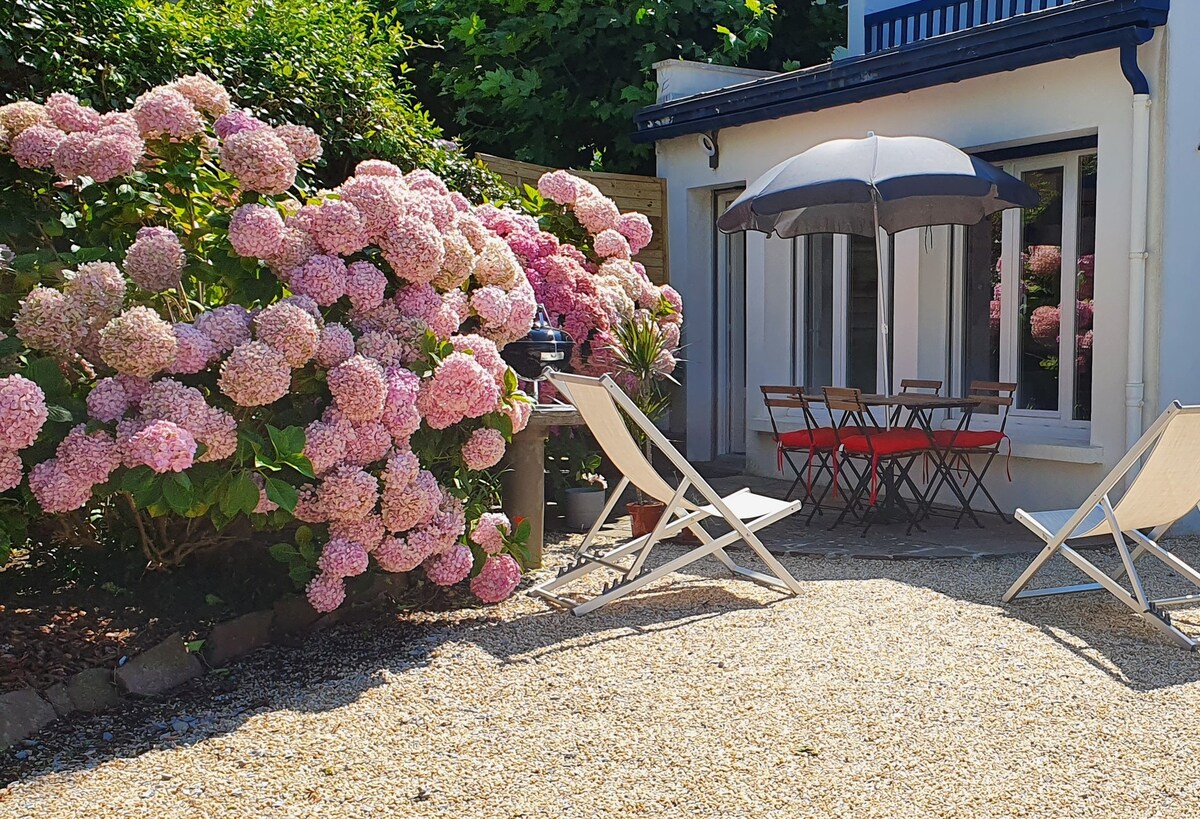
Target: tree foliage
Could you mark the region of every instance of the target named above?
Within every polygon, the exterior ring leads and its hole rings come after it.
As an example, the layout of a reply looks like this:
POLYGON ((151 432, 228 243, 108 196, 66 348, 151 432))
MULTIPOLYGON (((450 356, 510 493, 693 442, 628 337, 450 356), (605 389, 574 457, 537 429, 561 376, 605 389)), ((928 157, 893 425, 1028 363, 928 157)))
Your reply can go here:
POLYGON ((756 0, 646 0, 625 4, 586 0, 402 0, 395 7, 405 31, 430 47, 409 52, 419 96, 441 122, 456 124, 464 140, 475 149, 558 167, 596 167, 616 171, 653 172, 653 148, 630 141, 633 112, 655 100, 654 62, 674 58, 778 70, 823 62, 845 37, 845 13, 840 4, 825 0, 781 0, 773 5, 756 0))
POLYGON ((302 123, 320 132, 327 152, 319 174, 332 185, 344 179, 361 158, 387 158, 406 169, 426 167, 469 195, 500 196, 506 192, 497 178, 447 144, 430 114, 415 101, 407 76, 406 55, 414 43, 389 15, 373 12, 367 0, 187 0, 12 0, 0 4, 0 103, 23 98, 42 99, 51 91, 68 90, 100 110, 126 109, 140 92, 176 77, 182 65, 206 73, 230 89, 236 103, 269 120, 302 123))

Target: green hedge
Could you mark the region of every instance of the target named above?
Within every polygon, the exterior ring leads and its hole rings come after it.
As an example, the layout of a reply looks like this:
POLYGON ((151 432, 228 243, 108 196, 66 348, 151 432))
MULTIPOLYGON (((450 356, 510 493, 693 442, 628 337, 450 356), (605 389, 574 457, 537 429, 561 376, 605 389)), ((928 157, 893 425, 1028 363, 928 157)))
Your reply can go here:
POLYGON ((367 0, 80 0, 10 0, 0 4, 0 101, 28 98, 41 101, 51 91, 68 89, 101 110, 127 107, 142 90, 200 70, 226 85, 237 103, 272 121, 305 123, 320 133, 327 147, 321 174, 330 185, 341 181, 361 158, 385 158, 406 168, 427 167, 470 196, 492 198, 508 196, 501 180, 445 143, 441 131, 411 95, 405 60, 412 41, 395 22, 372 12, 367 0))

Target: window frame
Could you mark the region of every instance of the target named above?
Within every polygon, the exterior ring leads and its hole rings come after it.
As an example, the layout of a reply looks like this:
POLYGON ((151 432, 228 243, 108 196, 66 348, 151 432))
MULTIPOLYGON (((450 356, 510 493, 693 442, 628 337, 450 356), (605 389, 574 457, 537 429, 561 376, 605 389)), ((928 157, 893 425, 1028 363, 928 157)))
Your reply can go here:
MULTIPOLYGON (((851 252, 849 234, 833 234, 832 332, 832 385, 809 383, 807 371, 809 336, 807 301, 809 289, 809 248, 810 236, 798 236, 793 239, 792 313, 794 317, 792 339, 792 379, 812 392, 823 386, 846 386, 849 379, 849 351, 851 252)), ((894 267, 894 238, 889 236, 883 244, 884 269, 889 271, 890 296, 888 306, 890 312, 889 327, 894 321, 895 272, 894 267)), ((887 345, 876 329, 876 383, 873 392, 884 392, 883 376, 887 345)), ((860 237, 867 241, 871 237, 860 237)))
MULTIPOLYGON (((1018 178, 1029 172, 1063 169, 1063 185, 1060 287, 1060 321, 1058 391, 1058 408, 1054 410, 1022 409, 1019 389, 1009 413, 1010 423, 1086 433, 1091 429, 1091 420, 1074 420, 1077 374, 1075 366, 1077 275, 1063 275, 1068 270, 1077 271, 1079 262, 1079 221, 1081 209, 1081 162, 1086 157, 1099 155, 1095 147, 1012 160, 995 164, 1001 169, 1018 178)), ((1020 383, 1018 324, 1020 255, 1023 238, 1023 209, 1008 209, 1002 215, 1001 261, 1001 306, 999 380, 1020 383)), ((950 265, 950 332, 951 340, 950 383, 964 392, 967 386, 964 368, 964 342, 967 227, 954 225, 951 230, 950 265)), ((972 424, 980 427, 999 426, 998 416, 975 414, 972 424)))

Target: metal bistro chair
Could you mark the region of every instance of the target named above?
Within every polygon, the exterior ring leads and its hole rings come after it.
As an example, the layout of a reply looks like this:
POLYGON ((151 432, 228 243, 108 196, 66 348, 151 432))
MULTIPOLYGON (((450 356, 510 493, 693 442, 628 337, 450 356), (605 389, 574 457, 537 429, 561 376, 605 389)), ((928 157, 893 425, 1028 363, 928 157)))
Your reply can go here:
MULTIPOLYGON (((811 500, 815 465, 817 478, 823 472, 832 479, 834 474, 833 463, 837 448, 837 437, 832 427, 820 425, 815 419, 801 386, 760 386, 777 447, 777 464, 781 473, 785 460, 795 477, 785 497, 788 501, 802 480, 805 484, 805 501, 811 500), (781 431, 776 411, 783 412, 790 409, 801 409, 805 428, 786 431, 781 431), (805 460, 803 471, 796 460, 796 456, 803 456, 805 460)), ((812 513, 821 513, 819 500, 812 513)))
POLYGON ((829 410, 844 412, 843 423, 848 418, 856 419, 858 429, 852 434, 845 434, 840 427, 836 427, 840 455, 847 460, 860 459, 870 464, 860 474, 846 505, 834 526, 838 525, 858 507, 869 484, 870 498, 861 520, 864 524, 862 536, 874 525, 870 512, 877 507, 880 472, 880 465, 884 466, 889 502, 900 508, 913 526, 917 526, 923 505, 921 492, 912 479, 910 472, 917 459, 928 453, 933 443, 924 429, 902 428, 880 429, 869 421, 869 409, 862 399, 861 390, 854 388, 824 387, 823 391, 829 410), (915 499, 916 507, 912 508, 899 491, 901 485, 908 486, 915 499))
MULTIPOLYGON (((1013 520, 1003 512, 984 484, 984 479, 993 462, 1000 453, 1002 444, 1009 440, 1005 430, 1009 411, 1012 406, 1017 385, 1009 382, 972 381, 967 394, 976 399, 980 407, 994 407, 1001 417, 998 429, 938 430, 934 432, 935 445, 948 452, 948 461, 960 463, 972 485, 964 506, 955 522, 956 529, 971 509, 971 502, 981 490, 996 514, 1009 525, 1013 520), (972 456, 986 456, 982 468, 976 470, 972 461, 972 456)), ((946 481, 954 479, 947 469, 940 477, 934 489, 926 495, 930 504, 946 481)))

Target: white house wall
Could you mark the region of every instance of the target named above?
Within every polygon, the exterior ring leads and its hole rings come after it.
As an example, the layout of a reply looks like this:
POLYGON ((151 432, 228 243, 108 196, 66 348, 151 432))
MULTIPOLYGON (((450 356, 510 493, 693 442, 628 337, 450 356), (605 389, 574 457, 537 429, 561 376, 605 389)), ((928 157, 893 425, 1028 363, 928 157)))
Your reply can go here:
MULTIPOLYGON (((970 150, 1096 134, 1099 144, 1093 408, 1090 439, 1061 447, 1041 432, 1034 447, 1017 438, 1017 455, 1012 462, 1013 484, 993 479, 999 501, 1011 508, 1022 501, 1044 505, 1076 501, 1124 452, 1132 91, 1121 71, 1116 50, 847 106, 727 129, 719 133, 720 165, 713 170, 694 135, 658 142, 658 171, 668 181, 670 258, 686 262, 673 267, 673 279, 687 306, 686 337, 689 457, 710 458, 714 386, 711 366, 696 366, 711 359, 711 300, 714 237, 711 191, 744 184, 787 157, 831 138, 864 136, 869 130, 886 135, 920 134, 940 138, 970 150)), ((760 474, 775 474, 775 458, 757 385, 791 382, 791 243, 757 237, 747 241, 748 470, 760 474)), ((1182 128, 1173 119, 1168 148, 1182 157, 1186 168, 1170 173, 1168 186, 1181 206, 1167 217, 1165 233, 1186 235, 1187 241, 1170 253, 1174 269, 1191 269, 1184 282, 1174 278, 1163 292, 1170 310, 1162 341, 1164 370, 1174 370, 1162 387, 1172 395, 1194 395, 1200 383, 1195 362, 1195 306, 1200 300, 1200 235, 1193 203, 1200 186, 1200 108, 1182 94, 1166 104, 1180 108, 1182 128)), ((940 228, 923 238, 920 230, 897 236, 896 270, 898 299, 895 376, 941 377, 946 367, 947 331, 937 305, 945 302, 947 228, 940 228), (905 326, 915 308, 923 318, 916 326, 905 326)), ((1186 67, 1185 77, 1200 76, 1200 49, 1172 49, 1169 59, 1173 72, 1186 67)), ((1155 68, 1160 58, 1161 34, 1140 50, 1154 90, 1161 87, 1155 68)), ((1158 278, 1162 258, 1152 247, 1149 278, 1158 278)), ((1148 336, 1158 337, 1157 310, 1149 309, 1148 336)), ((1200 15, 1197 3, 1184 12, 1172 9, 1173 18, 1200 15)), ((1160 394, 1154 371, 1147 369, 1150 395, 1160 394)), ((1161 138, 1152 139, 1152 154, 1162 157, 1161 138)))

